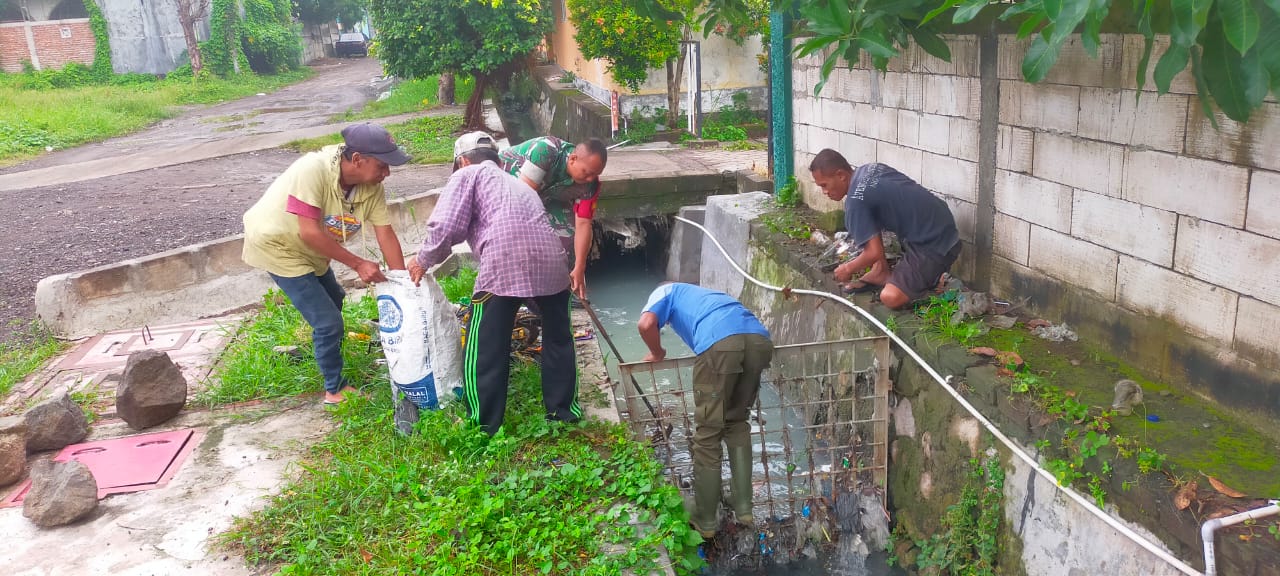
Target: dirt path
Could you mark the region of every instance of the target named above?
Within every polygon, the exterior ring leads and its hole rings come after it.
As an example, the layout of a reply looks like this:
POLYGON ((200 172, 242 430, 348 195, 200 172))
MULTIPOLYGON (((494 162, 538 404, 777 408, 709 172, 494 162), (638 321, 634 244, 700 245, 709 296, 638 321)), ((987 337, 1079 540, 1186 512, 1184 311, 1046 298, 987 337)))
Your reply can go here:
MULTIPOLYGON (((47 276, 89 268, 242 232, 241 214, 260 197, 265 189, 298 155, 290 151, 274 149, 205 160, 61 185, 40 187, 0 193, 11 223, 0 237, 0 270, 4 271, 0 289, 0 342, 8 341, 19 326, 34 318, 33 292, 38 281, 47 276)), ((313 78, 270 95, 257 96, 193 111, 133 135, 50 155, 11 169, 19 171, 58 166, 73 172, 77 163, 136 152, 239 137, 270 130, 281 131, 327 124, 332 114, 359 108, 377 95, 369 82, 381 71, 375 59, 354 59, 322 64, 313 78), (212 120, 263 109, 303 107, 307 110, 261 113, 262 124, 218 132, 212 120)), ((395 170, 385 183, 392 196, 409 195, 438 187, 448 175, 446 166, 408 166, 395 170)))

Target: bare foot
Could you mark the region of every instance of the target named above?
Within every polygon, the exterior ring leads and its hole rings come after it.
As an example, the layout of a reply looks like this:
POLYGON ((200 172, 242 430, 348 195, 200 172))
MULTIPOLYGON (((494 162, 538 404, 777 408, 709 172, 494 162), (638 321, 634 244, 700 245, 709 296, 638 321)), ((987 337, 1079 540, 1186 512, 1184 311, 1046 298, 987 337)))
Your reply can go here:
POLYGON ((336 393, 325 392, 324 399, 324 404, 329 405, 343 404, 350 395, 360 396, 361 392, 357 389, 351 386, 346 386, 336 393))

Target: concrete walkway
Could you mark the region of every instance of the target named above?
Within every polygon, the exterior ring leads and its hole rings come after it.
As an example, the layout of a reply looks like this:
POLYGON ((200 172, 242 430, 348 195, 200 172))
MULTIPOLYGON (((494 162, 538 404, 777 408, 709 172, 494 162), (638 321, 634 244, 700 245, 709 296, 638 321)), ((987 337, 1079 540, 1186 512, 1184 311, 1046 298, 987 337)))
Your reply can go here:
MULTIPOLYGON (((337 133, 353 122, 346 121, 287 131, 226 139, 172 148, 98 159, 67 165, 54 166, 0 175, 0 192, 13 191, 53 185, 58 185, 177 165, 196 161, 276 148, 295 140, 324 136, 337 133)), ((461 114, 464 110, 459 105, 375 119, 378 124, 388 125, 425 117, 461 114)))
MULTIPOLYGON (((214 538, 231 528, 236 518, 246 516, 263 507, 303 470, 294 464, 338 425, 340 420, 320 407, 318 383, 316 395, 250 403, 211 410, 190 407, 176 418, 144 433, 195 428, 197 446, 168 483, 157 489, 105 497, 89 518, 67 526, 41 530, 23 516, 21 506, 0 508, 0 534, 7 536, 7 545, 0 548, 0 565, 16 576, 56 576, 65 574, 142 576, 188 574, 219 576, 246 576, 273 572, 272 568, 247 566, 243 557, 217 546, 214 538)), ((9 409, 61 392, 94 389, 105 399, 93 408, 106 419, 95 424, 87 442, 139 434, 114 417, 114 383, 119 381, 125 355, 109 366, 100 363, 110 333, 81 344, 17 391, 7 404, 9 409), (99 372, 72 374, 60 367, 85 363, 99 372)), ((575 341, 580 374, 580 401, 589 416, 617 423, 618 413, 612 402, 613 392, 596 338, 575 341)), ((190 346, 169 353, 179 360, 194 390, 209 383, 203 378, 229 339, 221 338, 211 347, 190 346)), ((192 323, 177 326, 153 328, 155 339, 149 344, 131 341, 135 348, 163 349, 173 341, 162 336, 191 329, 192 323)), ((584 311, 574 310, 574 330, 595 331, 584 311)), ((199 322, 227 325, 229 335, 239 316, 199 322)), ((0 486, 0 496, 6 496, 20 484, 0 486)), ((50 458, 51 451, 32 458, 50 458)))

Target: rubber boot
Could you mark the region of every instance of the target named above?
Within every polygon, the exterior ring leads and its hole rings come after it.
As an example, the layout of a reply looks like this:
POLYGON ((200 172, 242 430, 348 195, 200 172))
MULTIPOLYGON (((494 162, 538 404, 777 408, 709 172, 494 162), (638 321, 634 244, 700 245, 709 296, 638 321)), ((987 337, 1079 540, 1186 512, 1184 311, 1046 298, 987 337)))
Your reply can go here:
POLYGON ((753 495, 752 484, 752 450, 750 446, 728 448, 728 457, 731 471, 730 490, 730 498, 737 523, 745 525, 753 525, 752 502, 753 495))
POLYGON ((417 406, 409 398, 393 388, 393 394, 397 397, 394 406, 393 417, 394 425, 398 433, 404 436, 411 436, 414 432, 414 428, 420 417, 419 410, 417 406))
POLYGON ((694 500, 694 509, 691 515, 691 523, 704 539, 709 539, 715 535, 718 524, 718 507, 721 495, 721 478, 719 469, 706 469, 700 468, 695 465, 693 482, 694 500))

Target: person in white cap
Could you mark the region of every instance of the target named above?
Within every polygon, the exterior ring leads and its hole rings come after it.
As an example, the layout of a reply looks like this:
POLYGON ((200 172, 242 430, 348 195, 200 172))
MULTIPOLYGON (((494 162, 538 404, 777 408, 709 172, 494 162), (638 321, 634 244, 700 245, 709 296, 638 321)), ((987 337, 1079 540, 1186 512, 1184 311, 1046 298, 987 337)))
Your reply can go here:
POLYGON ((334 259, 353 269, 366 284, 385 280, 379 263, 359 256, 342 245, 349 239, 359 237, 367 224, 371 227, 389 270, 405 269, 402 247, 389 221, 383 183, 392 166, 403 165, 410 159, 383 127, 366 123, 353 125, 342 130, 343 144, 328 146, 300 157, 272 183, 261 199, 243 215, 245 231, 242 258, 249 265, 266 271, 311 326, 314 355, 324 382, 324 404, 338 404, 357 390, 342 376, 343 362, 341 347, 345 329, 341 312, 345 294, 329 265, 334 259))
POLYGON ((426 239, 408 267, 412 279, 418 283, 428 269, 448 258, 454 245, 466 241, 474 252, 479 268, 471 301, 472 308, 465 346, 463 399, 471 422, 481 425, 488 434, 496 434, 503 424, 509 382, 511 334, 517 312, 525 299, 532 300, 543 311, 542 388, 546 419, 569 422, 580 421, 583 412, 577 401, 575 350, 569 314, 569 271, 566 253, 536 192, 498 167, 498 149, 492 137, 482 131, 460 136, 454 147, 454 170, 429 219, 426 239))

